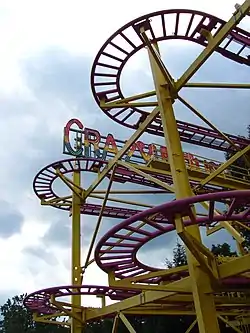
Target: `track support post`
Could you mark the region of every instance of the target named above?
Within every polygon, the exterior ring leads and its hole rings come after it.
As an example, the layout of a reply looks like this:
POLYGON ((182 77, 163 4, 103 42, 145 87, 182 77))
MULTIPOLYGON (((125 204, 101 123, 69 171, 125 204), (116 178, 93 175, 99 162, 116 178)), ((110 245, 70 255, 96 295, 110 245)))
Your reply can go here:
MULTIPOLYGON (((81 223, 81 200, 78 194, 74 191, 72 194, 72 260, 72 285, 80 285, 81 283, 81 223)), ((71 329, 71 333, 82 333, 82 325, 72 316, 71 329)), ((72 312, 78 312, 76 307, 80 307, 81 303, 81 295, 72 295, 72 312)), ((80 188, 81 184, 80 170, 75 170, 73 173, 73 182, 76 188, 80 188)))
MULTIPOLYGON (((169 86, 160 68, 157 64, 149 48, 148 50, 149 58, 159 106, 166 143, 168 149, 169 159, 173 180, 176 197, 176 199, 182 199, 192 196, 192 191, 190 186, 179 134, 173 108, 173 97, 169 88, 169 86)), ((193 291, 194 302, 197 315, 197 320, 200 333, 219 333, 220 331, 218 323, 213 295, 208 294, 204 291, 211 288, 209 276, 199 268, 197 261, 187 248, 187 254, 189 269, 193 291)), ((191 226, 187 228, 190 235, 195 238, 197 242, 201 242, 201 238, 198 226, 191 226)))

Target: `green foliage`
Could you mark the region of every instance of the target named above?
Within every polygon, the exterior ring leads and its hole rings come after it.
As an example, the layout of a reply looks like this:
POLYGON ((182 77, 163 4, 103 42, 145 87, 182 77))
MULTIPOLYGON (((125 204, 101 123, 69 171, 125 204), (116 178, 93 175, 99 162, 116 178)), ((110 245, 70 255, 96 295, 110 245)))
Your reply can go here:
MULTIPOLYGON (((7 300, 5 304, 0 307, 0 310, 2 319, 0 322, 0 333, 69 333, 70 329, 63 327, 50 324, 35 323, 32 318, 32 314, 23 306, 23 301, 26 295, 20 295, 7 300)), ((129 321, 137 333, 146 333, 155 332, 160 333, 181 332, 185 332, 190 325, 195 320, 193 316, 156 315, 155 315, 148 316, 126 316, 129 321)), ((107 318, 99 321, 88 323, 82 332, 91 333, 112 333, 113 319, 107 318)), ((166 260, 166 264, 168 268, 182 266, 187 264, 186 252, 184 246, 178 242, 177 243, 173 251, 173 257, 172 261, 166 260)), ((213 245, 211 250, 215 255, 230 256, 236 255, 236 253, 231 250, 230 245, 225 243, 223 244, 213 245)), ((128 331, 124 324, 119 320, 118 328, 117 332, 122 333, 127 333, 128 331)), ((221 332, 230 333, 230 329, 225 327, 225 325, 220 323, 221 327, 221 332)), ((191 332, 198 333, 198 328, 196 325, 191 332)))
POLYGON ((169 268, 182 266, 187 264, 187 260, 185 248, 183 245, 178 242, 177 242, 176 246, 173 251, 173 260, 171 261, 170 262, 167 258, 166 261, 166 266, 169 268))
POLYGON ((24 307, 23 302, 26 295, 22 295, 18 296, 14 296, 12 299, 8 299, 5 304, 0 307, 0 312, 2 319, 0 322, 0 332, 3 333, 69 333, 69 329, 59 326, 49 324, 37 323, 33 322, 32 314, 29 310, 24 307))
MULTIPOLYGON (((187 264, 187 260, 186 253, 184 245, 183 245, 178 242, 177 242, 176 246, 173 251, 173 258, 171 262, 169 259, 166 259, 165 263, 168 268, 170 268, 182 266, 187 264)), ((225 257, 237 256, 236 252, 231 250, 231 246, 227 243, 223 243, 223 244, 212 245, 211 250, 211 251, 216 257, 219 256, 227 256, 225 257)))
MULTIPOLYGON (((237 166, 245 169, 249 169, 249 166, 246 165, 246 161, 244 157, 241 157, 235 161, 232 165, 235 166, 237 166)), ((227 160, 235 154, 231 152, 226 152, 225 155, 226 160, 227 160)), ((248 125, 247 129, 248 135, 249 140, 250 138, 250 125, 248 125)), ((236 170, 233 168, 231 168, 231 170, 236 170)), ((240 136, 238 137, 242 137, 244 136, 240 136)), ((239 177, 239 175, 236 176, 239 177)), ((242 176, 243 178, 243 175, 242 176)))
POLYGON ((229 244, 225 243, 222 244, 212 245, 211 252, 216 256, 223 256, 228 257, 237 256, 237 253, 235 251, 231 251, 231 246, 229 244))
MULTIPOLYGON (((237 166, 245 169, 247 174, 244 177, 244 175, 239 176, 238 172, 236 175, 235 173, 235 175, 238 179, 240 177, 244 178, 246 176, 246 177, 250 177, 250 169, 248 164, 247 166, 246 159, 243 157, 241 157, 232 164, 232 166, 233 166, 237 166)), ((240 228, 239 231, 245 239, 243 246, 246 250, 250 251, 250 231, 245 229, 246 228, 240 228)), ((226 160, 228 160, 232 155, 233 157, 233 153, 231 153, 227 152, 225 155, 226 160)), ((248 125, 247 129, 248 135, 249 140, 250 138, 250 125, 248 125)), ((234 170, 236 170, 232 167, 231 170, 232 175, 234 176, 234 170)), ((249 151, 247 156, 249 161, 250 161, 250 153, 249 151)), ((241 209, 244 210, 244 209, 245 208, 241 209)))
POLYGON ((34 332, 34 324, 32 318, 32 314, 28 312, 28 311, 23 305, 23 301, 26 295, 22 295, 18 296, 14 296, 11 301, 9 298, 6 303, 0 307, 2 319, 0 323, 1 332, 5 333, 24 332, 34 332))
POLYGON ((94 322, 87 323, 87 324, 83 331, 85 333, 97 333, 106 332, 104 333, 112 332, 113 320, 109 319, 104 319, 106 320, 101 320, 94 322))

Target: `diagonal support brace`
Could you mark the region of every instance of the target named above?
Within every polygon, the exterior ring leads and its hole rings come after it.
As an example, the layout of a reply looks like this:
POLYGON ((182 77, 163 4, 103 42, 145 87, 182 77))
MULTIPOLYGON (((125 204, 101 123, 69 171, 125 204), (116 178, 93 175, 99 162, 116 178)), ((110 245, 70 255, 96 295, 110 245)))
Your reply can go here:
POLYGON ((153 44, 151 43, 146 34, 145 29, 144 27, 141 27, 140 32, 143 39, 148 48, 149 51, 157 64, 165 79, 171 93, 175 93, 175 84, 173 79, 169 73, 163 62, 159 53, 153 44))
POLYGON ((182 231, 178 233, 178 234, 189 250, 196 259, 200 265, 202 270, 208 274, 213 282, 216 282, 218 279, 217 263, 213 255, 205 246, 200 243, 191 235, 185 230, 182 231), (205 257, 206 255, 207 259, 206 261, 205 257))
POLYGON ((220 174, 231 165, 238 159, 245 154, 250 151, 250 145, 246 147, 243 150, 239 151, 235 154, 229 159, 219 167, 207 177, 203 180, 200 183, 195 189, 203 187, 205 185, 220 174))
POLYGON ((231 18, 219 31, 215 36, 211 38, 207 46, 181 77, 177 80, 176 84, 176 88, 177 92, 189 81, 204 63, 210 56, 214 51, 229 34, 234 27, 243 19, 243 17, 247 15, 250 9, 250 0, 246 0, 243 4, 239 9, 231 18))
POLYGON ((125 316, 121 311, 119 314, 119 317, 130 333, 136 333, 135 329, 133 327, 125 316))
POLYGON ((158 185, 167 190, 171 193, 174 193, 174 188, 154 177, 138 169, 133 165, 122 161, 119 161, 118 164, 124 167, 129 169, 130 170, 147 179, 153 182, 158 185))
POLYGON ((129 149, 134 142, 140 137, 145 130, 148 125, 150 125, 157 116, 159 113, 159 109, 157 106, 147 117, 139 127, 136 131, 125 144, 122 149, 120 149, 114 158, 110 161, 105 169, 100 173, 98 178, 93 182, 85 192, 85 198, 87 198, 91 192, 93 192, 100 183, 108 174, 120 158, 122 158, 129 149))
POLYGON ((82 201, 84 198, 84 190, 79 186, 78 186, 71 180, 65 176, 58 170, 56 170, 56 172, 58 176, 73 193, 75 193, 82 201))

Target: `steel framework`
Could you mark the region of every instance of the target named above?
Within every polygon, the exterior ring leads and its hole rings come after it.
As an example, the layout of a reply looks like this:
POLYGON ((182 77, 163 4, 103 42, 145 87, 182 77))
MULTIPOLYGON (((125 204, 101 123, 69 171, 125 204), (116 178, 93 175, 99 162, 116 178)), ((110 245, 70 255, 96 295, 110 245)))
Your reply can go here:
POLYGON ((250 256, 242 246, 244 239, 239 231, 242 227, 250 230, 250 176, 249 169, 234 170, 232 165, 239 157, 244 158, 249 167, 250 140, 222 132, 180 95, 183 88, 250 89, 250 84, 214 83, 194 83, 189 81, 214 51, 245 66, 250 66, 250 33, 239 27, 239 22, 250 15, 250 0, 246 0, 242 6, 237 6, 231 19, 227 22, 206 13, 189 10, 167 10, 145 15, 125 25, 108 39, 95 58, 91 74, 91 82, 94 98, 104 113, 118 123, 134 130, 134 134, 125 142, 120 141, 120 148, 103 146, 112 156, 109 162, 100 156, 96 140, 91 141, 95 155, 81 154, 87 137, 82 141, 84 133, 82 122, 74 119, 69 122, 70 126, 76 124, 79 128, 75 132, 75 147, 70 149, 68 135, 65 140, 70 158, 56 162, 43 168, 34 179, 34 190, 42 204, 72 212, 72 285, 39 290, 27 296, 24 304, 34 312, 34 318, 38 321, 71 326, 71 333, 81 333, 87 322, 110 316, 114 317, 113 333, 117 328, 117 323, 120 319, 131 332, 136 332, 127 319, 126 314, 147 314, 196 315, 196 320, 186 332, 191 331, 197 321, 200 333, 219 333, 218 319, 226 323, 237 332, 241 332, 237 318, 249 318, 250 300, 249 294, 250 274, 250 256), (138 258, 138 250, 151 239, 175 230, 186 246, 188 265, 169 269, 159 269, 145 265, 138 258), (121 87, 121 73, 128 60, 141 49, 147 49, 155 90, 142 94, 125 97, 121 87), (163 62, 160 54, 159 43, 171 39, 182 39, 197 43, 205 48, 178 80, 174 80, 163 62), (208 235, 223 228, 232 235, 238 246, 238 258, 216 258, 202 242, 199 227, 205 227, 208 235), (183 153, 181 141, 234 154, 228 161, 208 170, 204 161, 202 166, 194 163, 183 153), (97 223, 84 266, 81 260, 81 214, 97 216, 97 223), (84 285, 84 272, 93 261, 108 274, 109 286, 84 285), (137 140, 144 132, 163 137, 168 151, 164 158, 157 156, 155 147, 146 155, 144 148, 149 150, 150 145, 138 144, 137 140), (179 100, 206 124, 209 128, 176 120, 173 109, 174 100, 179 100), (143 195, 165 196, 172 193, 171 201, 158 205, 122 199, 118 195, 143 195), (103 217, 115 218, 124 220, 106 233, 97 243, 93 260, 91 255, 103 217), (82 295, 95 295, 102 298, 102 306, 98 308, 83 307, 81 300, 82 295), (88 171, 98 173, 95 181, 85 190, 81 185, 81 174, 88 171), (58 178, 71 190, 69 196, 60 196, 53 188, 58 178), (112 189, 113 184, 126 184, 141 185, 138 189, 112 189), (104 179, 110 180, 107 189, 97 189, 104 179), (135 160, 129 159, 136 148, 140 151, 135 160), (106 306, 106 297, 118 302, 106 306), (184 31, 181 25, 184 18, 187 25, 184 31), (67 321, 60 321, 59 317, 70 317, 67 321), (71 296, 71 302, 60 299, 71 296), (107 205, 107 201, 115 203, 114 207, 107 205), (98 205, 93 199, 102 201, 98 205))

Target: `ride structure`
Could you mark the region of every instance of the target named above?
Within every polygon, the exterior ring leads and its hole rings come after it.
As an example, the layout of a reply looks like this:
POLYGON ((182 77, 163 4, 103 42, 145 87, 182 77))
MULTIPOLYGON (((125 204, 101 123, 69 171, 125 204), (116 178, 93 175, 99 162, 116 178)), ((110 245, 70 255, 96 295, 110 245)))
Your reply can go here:
POLYGON ((113 332, 115 332, 119 318, 125 324, 130 332, 136 332, 125 316, 129 314, 154 315, 160 314, 183 315, 193 315, 196 319, 187 331, 191 331, 197 321, 200 333, 219 332, 218 318, 237 332, 241 332, 238 317, 249 317, 250 254, 245 253, 244 240, 239 230, 250 228, 250 178, 249 169, 231 166, 239 158, 244 158, 248 167, 249 163, 250 140, 223 133, 180 95, 183 88, 248 89, 250 84, 216 83, 194 83, 189 81, 210 56, 214 52, 241 64, 248 70, 250 65, 250 33, 239 27, 241 20, 248 17, 250 12, 250 0, 246 0, 242 6, 237 6, 231 19, 227 22, 208 14, 189 10, 167 10, 143 16, 127 24, 110 37, 96 56, 91 73, 91 81, 94 98, 104 113, 118 123, 134 130, 133 135, 125 142, 118 140, 111 134, 105 137, 95 130, 86 127, 77 119, 70 120, 64 130, 64 152, 72 157, 53 163, 40 170, 34 181, 34 189, 42 204, 69 211, 72 217, 72 278, 71 285, 40 290, 27 296, 24 304, 34 312, 34 318, 38 321, 71 326, 71 333, 81 333, 86 323, 110 316, 114 317, 113 332), (148 241, 174 230, 186 245, 188 265, 167 269, 159 269, 145 265, 138 258, 138 252, 148 241), (124 96, 121 87, 121 73, 129 58, 141 49, 147 49, 155 90, 134 96, 124 96), (171 39, 183 39, 203 45, 204 50, 178 80, 174 80, 163 62, 160 52, 159 43, 171 39), (201 241, 200 227, 205 227, 208 235, 224 228, 233 236, 238 246, 238 257, 217 259, 201 241), (230 159, 223 164, 183 152, 181 141, 220 151, 234 153, 230 159), (97 215, 97 223, 84 266, 81 260, 81 215, 97 215), (84 285, 84 272, 93 261, 108 274, 109 286, 84 285), (205 122, 210 128, 175 120, 173 105, 176 100, 180 101, 205 122), (159 205, 155 205, 112 197, 111 194, 163 197, 172 194, 170 201, 159 205), (106 233, 96 244, 94 259, 90 258, 103 217, 123 219, 106 233), (95 295, 102 298, 102 306, 98 308, 89 308, 82 305, 81 300, 82 295, 95 295), (147 144, 138 140, 143 132, 165 138, 165 145, 147 144), (87 171, 97 173, 95 181, 85 190, 81 184, 81 175, 87 171), (54 182, 59 179, 71 190, 69 196, 61 196, 54 190, 54 182), (112 190, 112 186, 132 183, 133 189, 112 190), (107 189, 98 189, 98 185, 109 179, 107 189), (106 297, 118 302, 106 306, 106 297), (59 298, 71 296, 71 303, 59 298), (59 317, 71 317, 68 321, 60 321, 59 317), (187 23, 184 30, 182 22, 184 17, 187 23), (115 202, 115 206, 109 206, 106 202, 115 202), (103 200, 100 205, 92 200, 103 200))

